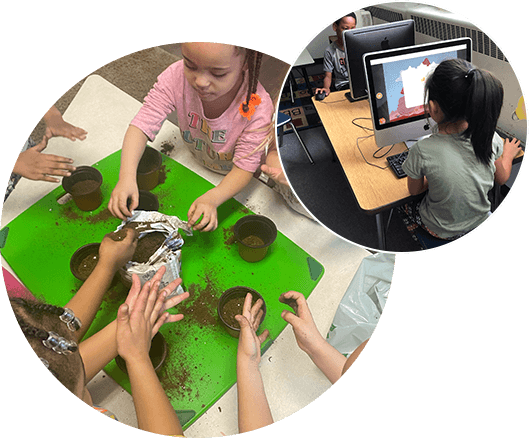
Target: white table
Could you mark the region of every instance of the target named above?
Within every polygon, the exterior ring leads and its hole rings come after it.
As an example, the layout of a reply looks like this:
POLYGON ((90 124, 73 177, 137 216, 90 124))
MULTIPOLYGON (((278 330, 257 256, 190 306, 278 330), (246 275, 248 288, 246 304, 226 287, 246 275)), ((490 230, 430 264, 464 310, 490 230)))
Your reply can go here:
MULTIPOLYGON (((324 265, 325 273, 308 300, 315 321, 320 331, 325 334, 331 323, 340 300, 362 260, 368 252, 339 238, 319 224, 294 212, 286 205, 281 197, 260 181, 253 179, 249 186, 236 196, 237 200, 253 211, 267 216, 273 220, 281 232, 324 265)), ((130 122, 142 104, 96 74, 87 79, 65 113, 65 120, 86 130, 88 135, 85 141, 73 143, 63 138, 50 139, 47 152, 74 158, 76 165, 91 165, 121 148, 123 137, 130 122)), ((276 421, 290 415, 310 403, 330 387, 330 383, 297 346, 292 330, 289 325, 280 335, 262 358, 261 372, 273 416, 276 421)), ((185 432, 188 437, 205 437, 235 434, 237 430, 236 390, 235 385, 185 432)), ((116 413, 121 422, 137 427, 135 414, 131 396, 102 371, 89 385, 95 404, 101 405, 116 413)), ((4 205, 2 219, 2 227, 59 185, 23 179, 4 205)), ((195 162, 184 145, 177 127, 171 121, 166 121, 152 146, 159 150, 163 142, 169 141, 177 146, 170 156, 212 183, 218 184, 223 177, 204 168, 195 162)), ((7 263, 2 259, 3 266, 9 269, 7 263)))

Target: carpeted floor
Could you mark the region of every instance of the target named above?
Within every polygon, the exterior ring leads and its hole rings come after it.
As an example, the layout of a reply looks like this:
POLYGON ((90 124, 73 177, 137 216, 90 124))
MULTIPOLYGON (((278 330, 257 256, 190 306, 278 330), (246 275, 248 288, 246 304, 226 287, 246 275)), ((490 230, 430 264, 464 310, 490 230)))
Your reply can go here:
MULTIPOLYGON (((352 242, 374 249, 378 248, 378 242, 375 218, 365 214, 357 207, 357 203, 341 166, 332 154, 332 147, 323 127, 317 127, 301 131, 300 136, 310 151, 315 163, 311 165, 293 133, 284 135, 283 144, 279 149, 282 162, 289 180, 297 195, 301 201, 314 216, 329 229, 352 242)), ((414 240, 401 219, 395 211, 387 229, 387 250, 401 252, 421 250, 421 246, 414 240)), ((389 212, 385 212, 384 219, 387 223, 389 216, 389 212)))

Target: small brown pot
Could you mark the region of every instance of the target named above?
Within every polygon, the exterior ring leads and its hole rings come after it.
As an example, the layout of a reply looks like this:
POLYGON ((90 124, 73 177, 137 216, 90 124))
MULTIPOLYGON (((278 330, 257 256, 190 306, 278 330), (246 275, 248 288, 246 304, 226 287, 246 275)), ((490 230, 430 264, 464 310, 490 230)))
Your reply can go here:
POLYGON ((266 256, 269 247, 275 240, 277 236, 277 229, 275 225, 271 220, 264 216, 258 215, 248 215, 238 220, 234 226, 234 236, 238 244, 239 255, 246 261, 251 262, 256 262, 261 260, 266 256))
POLYGON ((144 190, 139 190, 139 204, 136 210, 153 211, 158 211, 159 207, 159 203, 158 199, 156 195, 148 191, 144 190))
POLYGON ((248 292, 251 293, 253 298, 251 302, 255 302, 259 299, 263 299, 263 304, 261 308, 263 311, 263 315, 261 322, 263 321, 266 315, 266 305, 261 294, 250 288, 243 286, 236 286, 225 291, 220 297, 217 308, 217 313, 222 325, 231 336, 238 338, 240 333, 240 328, 238 322, 234 319, 232 314, 226 314, 225 306, 233 300, 241 301, 239 314, 242 314, 242 304, 248 292))
POLYGON ((74 201, 78 208, 83 211, 91 211, 95 210, 101 205, 102 201, 101 185, 103 180, 101 173, 93 167, 87 166, 80 166, 67 177, 64 177, 62 181, 62 186, 67 193, 71 194, 74 201))
POLYGON ((155 188, 159 182, 159 177, 162 161, 161 153, 152 147, 147 146, 138 165, 137 174, 137 182, 139 190, 144 190, 149 191, 155 188))
POLYGON ((75 251, 70 260, 70 269, 73 275, 78 279, 82 281, 85 281, 91 273, 92 269, 83 268, 81 264, 86 258, 91 256, 98 257, 99 251, 100 243, 91 243, 82 246, 75 251))

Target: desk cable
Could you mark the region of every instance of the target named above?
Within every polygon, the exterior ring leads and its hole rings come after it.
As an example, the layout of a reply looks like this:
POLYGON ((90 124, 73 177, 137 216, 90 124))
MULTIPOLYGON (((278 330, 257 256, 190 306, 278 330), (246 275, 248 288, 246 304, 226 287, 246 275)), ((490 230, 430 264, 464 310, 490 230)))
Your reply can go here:
MULTIPOLYGON (((356 145, 364 160, 367 164, 378 168, 383 170, 389 167, 389 165, 384 167, 368 162, 363 153, 359 145, 359 140, 367 139, 375 135, 371 134, 372 135, 361 137, 357 137, 356 145)), ((382 158, 389 154, 395 145, 394 143, 386 152, 380 155, 376 154, 381 151, 389 145, 379 148, 373 153, 372 157, 376 159, 382 158)), ((367 127, 359 124, 355 122, 358 120, 372 120, 369 118, 359 117, 352 120, 352 122, 354 125, 367 131, 374 131, 373 128, 367 127)))

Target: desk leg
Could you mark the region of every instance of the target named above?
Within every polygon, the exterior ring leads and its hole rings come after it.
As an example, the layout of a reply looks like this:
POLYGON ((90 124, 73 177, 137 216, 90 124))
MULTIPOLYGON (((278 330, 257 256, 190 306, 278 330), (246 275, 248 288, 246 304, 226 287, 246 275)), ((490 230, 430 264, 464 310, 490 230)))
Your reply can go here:
POLYGON ((300 67, 302 68, 302 72, 305 80, 307 89, 310 95, 310 96, 314 96, 310 82, 310 80, 307 71, 305 67, 300 67))
POLYGON ((377 213, 375 217, 376 219, 377 230, 378 238, 378 246, 380 250, 385 250, 386 248, 386 241, 385 228, 383 218, 383 214, 381 213, 377 213))

